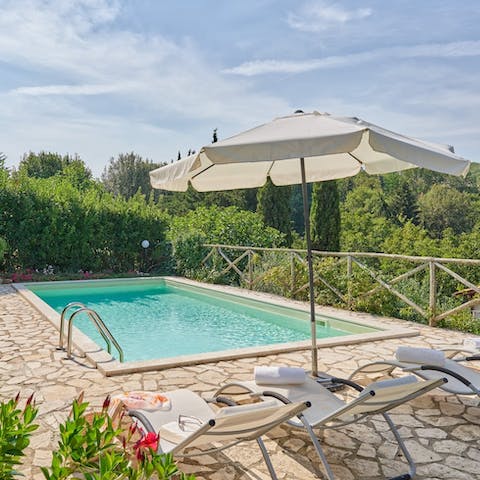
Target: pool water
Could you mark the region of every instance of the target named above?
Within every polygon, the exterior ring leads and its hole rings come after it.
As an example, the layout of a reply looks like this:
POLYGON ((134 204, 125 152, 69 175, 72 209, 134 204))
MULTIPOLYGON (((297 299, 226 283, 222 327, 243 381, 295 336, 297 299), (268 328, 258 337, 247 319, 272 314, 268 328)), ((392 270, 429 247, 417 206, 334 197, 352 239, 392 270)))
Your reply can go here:
MULTIPOLYGON (((28 288, 59 313, 69 302, 80 302, 97 312, 108 327, 124 351, 126 361, 131 361, 173 357, 184 355, 306 340, 310 339, 310 326, 307 312, 271 305, 267 303, 180 284, 160 280, 156 282, 87 282, 80 285, 66 284, 61 288, 58 284, 47 289, 44 285, 32 286, 28 288)), ((91 338, 100 346, 105 347, 105 342, 85 314, 76 316, 74 325, 91 338)), ((331 328, 329 320, 317 321, 317 337, 322 338, 349 335, 358 332, 358 325, 354 330, 331 328)))

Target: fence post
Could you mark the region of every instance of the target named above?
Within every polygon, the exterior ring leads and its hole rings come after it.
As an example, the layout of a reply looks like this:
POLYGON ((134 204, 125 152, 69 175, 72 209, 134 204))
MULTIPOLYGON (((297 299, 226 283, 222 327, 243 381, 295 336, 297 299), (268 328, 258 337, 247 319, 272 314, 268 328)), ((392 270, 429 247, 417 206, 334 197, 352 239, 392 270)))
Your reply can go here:
POLYGON ((291 283, 291 295, 293 298, 293 295, 296 290, 295 261, 295 257, 294 253, 290 253, 290 263, 291 283))
POLYGON ((436 287, 435 262, 431 260, 429 262, 429 326, 435 326, 436 322, 436 292, 437 288, 436 287))
POLYGON ((350 309, 352 305, 352 259, 351 255, 348 255, 347 258, 347 307, 350 309))
POLYGON ((253 287, 253 273, 252 254, 252 250, 248 250, 248 276, 249 274, 248 281, 248 288, 251 290, 253 287))

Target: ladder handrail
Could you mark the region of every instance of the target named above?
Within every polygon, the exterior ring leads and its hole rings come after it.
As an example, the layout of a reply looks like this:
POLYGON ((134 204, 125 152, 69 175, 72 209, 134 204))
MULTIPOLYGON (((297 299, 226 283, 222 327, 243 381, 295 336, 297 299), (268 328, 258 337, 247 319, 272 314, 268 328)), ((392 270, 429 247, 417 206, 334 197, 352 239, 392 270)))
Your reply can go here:
POLYGON ((99 333, 100 333, 107 344, 107 349, 108 353, 111 353, 111 344, 109 339, 103 331, 102 331, 94 318, 91 313, 94 310, 84 307, 72 313, 68 320, 68 326, 67 324, 68 329, 67 334, 67 358, 72 358, 71 352, 71 348, 73 332, 73 321, 76 316, 82 313, 86 313, 89 318, 92 322, 99 333))
MULTIPOLYGON (((124 361, 124 354, 123 350, 109 329, 103 321, 97 312, 93 310, 91 310, 91 312, 95 318, 95 320, 98 324, 103 332, 107 335, 117 350, 119 355, 119 361, 122 362, 124 361)), ((111 353, 110 350, 109 353, 111 353)))
POLYGON ((65 306, 61 313, 60 321, 59 342, 57 349, 60 350, 64 350, 64 327, 65 317, 68 310, 74 307, 85 308, 87 306, 80 302, 71 302, 65 306))
POLYGON ((75 317, 81 313, 86 313, 107 344, 108 353, 111 353, 111 343, 113 343, 119 354, 119 361, 124 362, 124 354, 123 350, 96 311, 87 307, 83 307, 72 313, 68 320, 67 343, 67 358, 71 359, 72 357, 71 353, 72 347, 73 321, 75 317))

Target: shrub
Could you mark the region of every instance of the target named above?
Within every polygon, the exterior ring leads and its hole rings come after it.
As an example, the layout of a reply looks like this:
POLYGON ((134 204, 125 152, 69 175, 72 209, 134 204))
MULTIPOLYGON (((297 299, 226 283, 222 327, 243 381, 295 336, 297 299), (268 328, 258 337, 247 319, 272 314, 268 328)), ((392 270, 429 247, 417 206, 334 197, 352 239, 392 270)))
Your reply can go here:
POLYGON ((133 270, 138 267, 142 251, 140 242, 147 238, 152 246, 151 253, 157 258, 163 258, 157 251, 165 251, 166 215, 155 206, 148 203, 142 195, 138 194, 127 200, 116 198, 95 184, 84 190, 80 190, 71 184, 67 178, 54 177, 43 179, 21 177, 7 182, 5 188, 0 190, 0 231, 8 242, 11 252, 6 263, 10 270, 31 268, 42 269, 47 265, 52 265, 59 271, 91 270, 96 271, 111 270, 115 272, 133 270))
MULTIPOLYGON (((217 259, 212 259, 213 263, 210 267, 208 272, 201 266, 201 261, 209 251, 201 245, 207 243, 247 246, 276 247, 284 244, 284 235, 274 228, 265 226, 259 214, 241 210, 236 207, 221 208, 213 206, 208 208, 201 207, 181 217, 177 217, 172 219, 168 236, 171 241, 177 272, 184 275, 196 278, 206 279, 205 275, 210 278, 215 277, 216 266, 223 269, 226 265, 217 259)), ((243 264, 238 267, 242 268, 243 264)))
POLYGON ((13 479, 18 473, 14 468, 21 463, 21 459, 24 455, 24 451, 30 443, 30 435, 39 427, 34 422, 38 411, 32 402, 33 396, 29 397, 22 411, 19 407, 19 395, 14 399, 0 403, 0 478, 3 480, 13 479))
POLYGON ((132 442, 139 431, 133 426, 125 430, 115 424, 108 413, 109 400, 105 401, 102 411, 89 415, 85 413, 89 403, 81 403, 75 400, 72 407, 72 414, 60 427, 60 439, 58 449, 54 451, 50 467, 42 467, 42 472, 46 480, 64 480, 71 479, 98 480, 118 480, 122 479, 139 480, 146 480, 152 478, 159 480, 195 480, 193 475, 188 476, 179 471, 171 454, 156 454, 159 436, 154 434, 140 435, 136 443, 132 442))
MULTIPOLYGON (((60 438, 58 448, 53 453, 50 467, 40 467, 46 480, 118 480, 122 479, 137 480, 195 480, 195 476, 180 472, 171 454, 157 454, 159 436, 155 434, 145 434, 131 424, 127 429, 120 427, 121 420, 114 422, 108 414, 109 401, 107 398, 100 413, 86 414, 88 403, 73 402, 72 413, 60 427, 60 438)), ((24 455, 24 451, 28 446, 32 434, 39 426, 34 423, 38 410, 33 403, 33 395, 29 397, 22 411, 19 407, 19 395, 14 399, 0 403, 0 480, 11 480, 20 473, 15 470, 24 455)))
POLYGON ((7 250, 8 246, 7 242, 4 238, 0 236, 0 266, 2 265, 4 256, 7 250))

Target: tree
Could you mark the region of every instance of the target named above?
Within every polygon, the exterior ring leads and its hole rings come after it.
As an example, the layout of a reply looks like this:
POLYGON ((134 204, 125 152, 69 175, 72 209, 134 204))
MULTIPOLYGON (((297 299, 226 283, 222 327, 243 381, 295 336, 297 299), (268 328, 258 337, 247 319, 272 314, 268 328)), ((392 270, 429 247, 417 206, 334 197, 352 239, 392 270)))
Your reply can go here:
POLYGON ((49 178, 61 172, 64 164, 62 156, 58 153, 46 152, 43 151, 37 154, 33 152, 29 152, 28 154, 24 155, 19 165, 19 172, 29 177, 38 178, 49 178))
POLYGON ((290 204, 291 190, 290 186, 284 186, 280 187, 273 184, 269 178, 264 186, 258 189, 257 198, 257 211, 261 216, 265 224, 274 228, 285 234, 287 245, 291 245, 292 240, 291 223, 291 208, 290 204))
POLYGON ((340 251, 340 220, 339 195, 336 181, 332 180, 313 184, 311 210, 310 215, 312 246, 314 250, 331 251, 340 251))
POLYGON ((386 200, 388 216, 398 223, 401 223, 401 219, 404 218, 414 220, 416 217, 417 210, 416 199, 408 182, 403 176, 397 175, 397 180, 386 193, 386 200))
POLYGON ((455 234, 470 231, 473 225, 472 208, 472 202, 469 195, 445 184, 433 185, 429 191, 419 197, 418 201, 419 213, 418 213, 420 222, 433 238, 440 238, 446 228, 451 228, 455 234))
POLYGON ((29 154, 24 156, 19 165, 19 173, 32 178, 49 178, 57 175, 61 175, 68 178, 75 186, 79 187, 89 182, 92 177, 91 171, 86 166, 79 156, 75 154, 74 156, 66 155, 62 156, 58 153, 46 152, 43 151, 39 153, 29 152, 29 154))
POLYGON ((394 223, 387 219, 385 203, 383 199, 384 195, 379 178, 365 175, 360 185, 353 187, 347 194, 345 200, 341 206, 341 246, 342 250, 353 251, 382 251, 385 239, 394 227, 394 223))
POLYGON ((127 199, 132 197, 140 190, 147 198, 152 190, 150 183, 149 172, 154 169, 161 166, 161 164, 156 164, 149 160, 145 160, 140 156, 132 152, 124 154, 124 153, 118 155, 117 159, 111 158, 109 164, 104 170, 102 174, 102 181, 106 189, 115 195, 121 196, 127 199))
POLYGON ((158 191, 158 205, 172 215, 182 215, 201 206, 209 207, 214 206, 226 207, 235 206, 242 210, 246 210, 255 211, 256 201, 255 195, 256 189, 249 189, 225 191, 207 192, 199 192, 189 186, 186 192, 178 192, 158 191))

